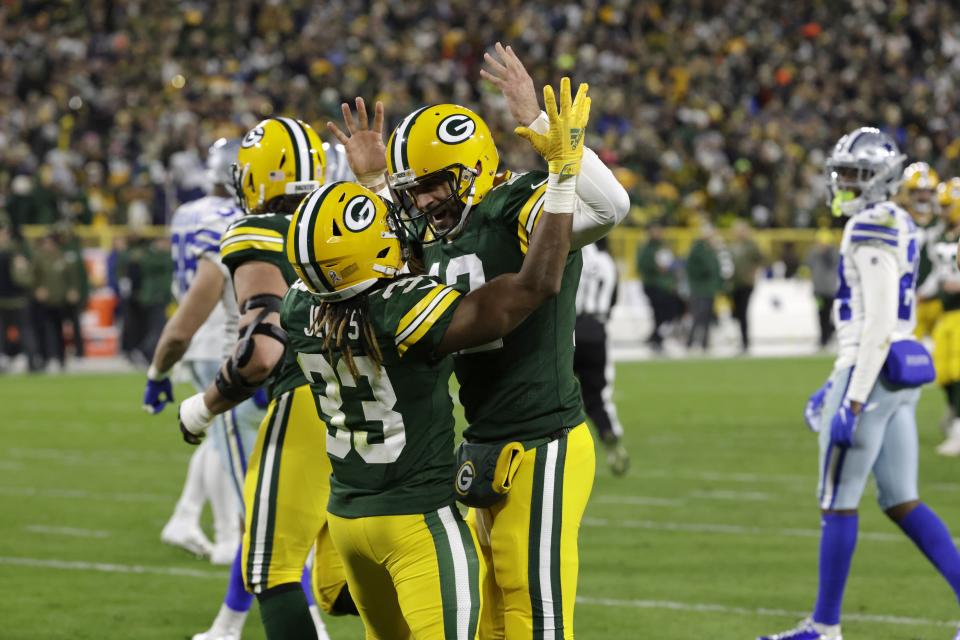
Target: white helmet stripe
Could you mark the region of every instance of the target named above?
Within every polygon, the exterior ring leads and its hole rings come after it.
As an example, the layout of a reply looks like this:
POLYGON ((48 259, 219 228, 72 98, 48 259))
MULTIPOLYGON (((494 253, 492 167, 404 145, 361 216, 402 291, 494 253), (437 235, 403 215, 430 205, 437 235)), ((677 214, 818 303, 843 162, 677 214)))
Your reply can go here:
POLYGON ((297 182, 303 182, 310 181, 314 179, 310 172, 311 160, 309 150, 309 143, 304 130, 298 122, 290 118, 284 117, 277 118, 286 125, 293 136, 295 146, 298 157, 299 174, 297 176, 297 182))
POLYGON ((402 161, 403 157, 403 149, 406 142, 406 138, 410 124, 419 114, 428 107, 424 107, 409 114, 399 125, 393 138, 393 147, 391 150, 393 157, 394 165, 396 172, 400 172, 410 168, 405 166, 402 161))
POLYGON ((297 252, 298 260, 304 274, 310 281, 311 287, 315 290, 329 290, 329 286, 318 273, 311 262, 309 254, 309 245, 311 238, 311 230, 317 202, 333 184, 322 187, 314 191, 303 204, 297 230, 297 252))

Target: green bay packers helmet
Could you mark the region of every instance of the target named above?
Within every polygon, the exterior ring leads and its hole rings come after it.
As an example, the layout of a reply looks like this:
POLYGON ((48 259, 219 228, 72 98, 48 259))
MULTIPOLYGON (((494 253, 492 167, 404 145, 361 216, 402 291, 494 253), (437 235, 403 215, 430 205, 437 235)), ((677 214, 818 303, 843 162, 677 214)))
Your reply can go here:
POLYGON ((482 202, 492 188, 499 163, 499 155, 488 126, 477 114, 465 107, 452 104, 440 104, 421 108, 406 116, 392 133, 387 145, 387 161, 389 184, 402 208, 402 221, 420 241, 428 242, 455 236, 463 227, 472 207, 482 202), (450 193, 448 197, 424 210, 417 208, 414 195, 420 190, 435 187, 442 183, 448 184, 450 193), (434 225, 434 215, 453 210, 457 221, 443 230, 434 225))
POLYGON ((937 172, 925 162, 915 162, 905 167, 902 187, 906 200, 905 205, 909 212, 917 223, 924 227, 934 217, 936 205, 936 193, 940 180, 937 172))
POLYGON ((956 227, 960 222, 960 177, 955 177, 939 183, 936 191, 937 199, 943 218, 949 227, 956 227))
POLYGON ((352 182, 334 182, 315 190, 302 201, 291 221, 286 240, 286 255, 297 274, 310 291, 331 302, 346 300, 367 290, 380 279, 396 277, 404 263, 403 244, 397 232, 399 221, 390 204, 368 189, 352 182))
POLYGON ((248 213, 261 212, 275 198, 287 196, 303 197, 323 184, 325 175, 325 157, 321 139, 307 123, 292 118, 277 117, 263 120, 242 138, 233 172, 234 185, 241 208, 248 213))

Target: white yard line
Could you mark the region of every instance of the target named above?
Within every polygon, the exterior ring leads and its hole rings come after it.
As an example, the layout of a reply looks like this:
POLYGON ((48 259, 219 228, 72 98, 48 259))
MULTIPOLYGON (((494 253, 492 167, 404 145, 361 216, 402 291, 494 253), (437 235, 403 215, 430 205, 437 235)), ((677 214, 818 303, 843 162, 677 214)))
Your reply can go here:
MULTIPOLYGON (((786 617, 799 619, 809 615, 809 611, 793 611, 777 609, 733 607, 718 604, 694 603, 654 600, 626 600, 577 596, 577 604, 613 607, 648 609, 663 609, 690 612, 719 613, 748 616, 786 617)), ((852 613, 844 613, 843 620, 882 624, 894 624, 908 626, 931 626, 952 627, 957 626, 958 622, 922 618, 852 613)))
POLYGON ((58 488, 40 489, 28 487, 8 487, 0 486, 0 496, 48 498, 61 498, 79 500, 101 500, 125 502, 171 502, 176 500, 176 496, 148 493, 96 492, 82 490, 58 488))
POLYGON ((35 524, 24 526, 24 530, 31 533, 67 536, 74 537, 101 538, 105 538, 110 536, 110 532, 103 530, 97 530, 69 527, 57 527, 35 524))
POLYGON ((682 499, 664 498, 648 496, 626 495, 599 495, 591 498, 591 501, 603 504, 622 504, 644 506, 679 507, 686 505, 686 501, 682 499))
POLYGON ((18 566, 34 568, 41 568, 61 570, 90 571, 106 573, 115 573, 175 576, 210 579, 225 580, 228 576, 227 572, 173 567, 131 565, 50 559, 0 556, 0 565, 18 566))
POLYGON ((132 462, 147 462, 161 464, 172 462, 183 462, 188 459, 183 453, 155 451, 151 452, 128 450, 88 450, 64 448, 36 447, 10 447, 5 450, 9 458, 14 459, 43 460, 71 464, 88 464, 102 466, 106 464, 111 466, 126 465, 132 462))
POLYGON ((632 470, 628 473, 631 477, 646 478, 660 478, 711 481, 746 483, 762 485, 772 482, 780 482, 792 484, 805 482, 815 484, 816 480, 816 474, 807 475, 767 474, 697 471, 672 470, 632 470))
MULTIPOLYGON (((0 556, 0 565, 45 569, 110 573, 175 576, 191 578, 225 580, 227 572, 173 567, 131 565, 50 559, 0 556)), ((731 615, 798 618, 804 617, 808 612, 761 608, 747 608, 705 603, 692 603, 658 600, 595 598, 587 596, 579 596, 576 601, 582 605, 625 608, 671 610, 675 611, 731 614, 731 615)), ((955 622, 922 618, 850 613, 844 615, 844 620, 871 623, 910 626, 931 626, 946 627, 957 626, 955 622)))
MULTIPOLYGON (((772 528, 754 527, 716 523, 686 523, 666 521, 636 520, 611 520, 602 518, 584 517, 582 521, 582 525, 603 528, 618 528, 690 533, 711 533, 729 535, 763 535, 789 537, 820 538, 820 529, 782 528, 772 528)), ((886 542, 904 542, 908 539, 903 534, 872 532, 866 532, 861 531, 858 535, 859 539, 886 542)))

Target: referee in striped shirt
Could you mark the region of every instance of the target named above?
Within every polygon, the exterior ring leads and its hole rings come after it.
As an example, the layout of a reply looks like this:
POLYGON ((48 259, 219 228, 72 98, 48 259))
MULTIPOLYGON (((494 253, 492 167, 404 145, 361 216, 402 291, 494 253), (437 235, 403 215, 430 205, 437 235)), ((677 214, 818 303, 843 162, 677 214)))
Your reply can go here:
POLYGON ((623 431, 613 401, 614 365, 609 355, 606 325, 616 298, 618 278, 615 262, 606 249, 606 238, 582 248, 583 267, 576 299, 576 316, 574 369, 580 383, 585 410, 597 431, 606 450, 608 466, 615 475, 625 475, 629 465, 629 456, 622 442, 623 431))

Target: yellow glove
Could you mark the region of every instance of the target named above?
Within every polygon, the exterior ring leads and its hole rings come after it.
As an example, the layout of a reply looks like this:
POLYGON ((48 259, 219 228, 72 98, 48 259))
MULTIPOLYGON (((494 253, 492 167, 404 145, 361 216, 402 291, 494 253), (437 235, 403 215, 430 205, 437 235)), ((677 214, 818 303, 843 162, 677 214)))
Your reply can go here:
POLYGON ((579 175, 582 159, 585 130, 589 116, 591 100, 587 95, 588 87, 587 83, 581 83, 575 99, 571 101, 570 78, 563 77, 560 86, 560 106, 558 111, 553 89, 548 85, 543 88, 545 108, 549 122, 549 131, 544 136, 526 127, 516 127, 515 133, 527 140, 548 163, 549 173, 558 175, 561 181, 579 175))

